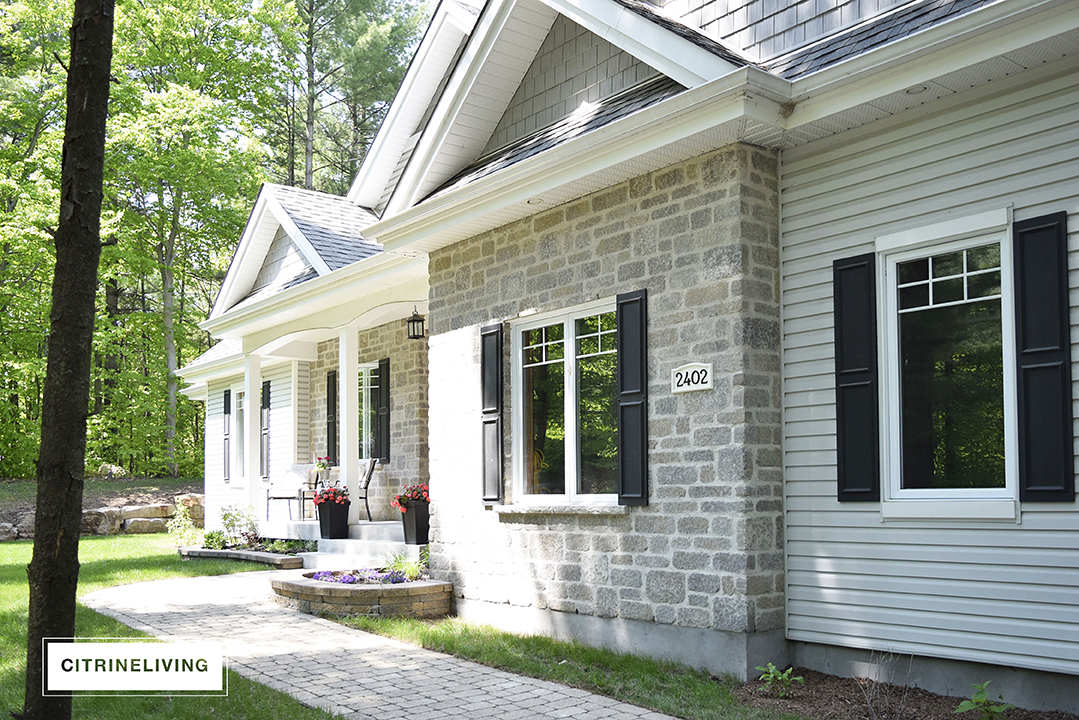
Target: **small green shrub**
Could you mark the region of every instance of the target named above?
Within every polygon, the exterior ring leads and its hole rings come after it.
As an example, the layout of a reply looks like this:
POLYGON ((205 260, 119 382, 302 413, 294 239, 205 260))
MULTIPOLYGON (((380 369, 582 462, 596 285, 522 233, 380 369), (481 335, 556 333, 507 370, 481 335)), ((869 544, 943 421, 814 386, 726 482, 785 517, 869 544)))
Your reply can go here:
POLYGON ((781 672, 773 663, 769 662, 766 667, 757 665, 756 669, 762 673, 759 679, 764 682, 763 690, 767 692, 774 692, 779 698, 785 698, 791 691, 794 682, 804 684, 804 679, 799 676, 792 676, 793 666, 781 672))
POLYGON ((226 537, 223 531, 217 530, 204 533, 203 538, 203 543, 206 548, 219 550, 225 548, 226 544, 226 537))
POLYGON ((199 546, 202 542, 202 532, 195 527, 191 519, 188 507, 182 503, 177 503, 173 517, 167 522, 167 529, 168 533, 178 547, 189 546, 199 546))
POLYGON ((250 547, 256 545, 259 541, 257 522, 253 509, 249 506, 231 505, 222 509, 221 517, 224 534, 228 543, 250 547))
POLYGON ((974 692, 969 700, 962 701, 953 713, 958 714, 974 710, 978 711, 978 720, 999 720, 1004 717, 1007 711, 1015 707, 1005 702, 1003 696, 998 694, 999 703, 989 700, 987 688, 991 681, 987 681, 984 683, 972 685, 974 692))
POLYGON ((427 568, 427 564, 421 549, 421 557, 417 560, 410 560, 405 553, 395 553, 391 555, 384 566, 386 570, 400 572, 410 581, 416 581, 427 568))

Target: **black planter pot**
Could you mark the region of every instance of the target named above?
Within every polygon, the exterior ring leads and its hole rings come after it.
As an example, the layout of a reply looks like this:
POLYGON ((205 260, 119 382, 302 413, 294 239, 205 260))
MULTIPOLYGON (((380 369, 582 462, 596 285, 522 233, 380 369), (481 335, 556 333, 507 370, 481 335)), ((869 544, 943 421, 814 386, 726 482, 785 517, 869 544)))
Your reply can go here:
POLYGON ((429 543, 429 503, 420 501, 407 501, 405 505, 406 511, 402 515, 402 519, 406 544, 413 545, 425 545, 429 543))
POLYGON ((317 506, 320 525, 320 537, 327 539, 348 539, 348 520, 350 501, 340 504, 332 501, 323 503, 317 506))

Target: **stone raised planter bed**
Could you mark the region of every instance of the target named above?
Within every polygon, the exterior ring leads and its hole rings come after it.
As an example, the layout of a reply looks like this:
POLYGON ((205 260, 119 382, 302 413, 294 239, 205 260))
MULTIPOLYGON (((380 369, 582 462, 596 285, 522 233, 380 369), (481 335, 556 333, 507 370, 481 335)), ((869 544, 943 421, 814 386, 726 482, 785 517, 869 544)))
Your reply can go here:
POLYGON ((272 578, 271 583, 276 603, 312 614, 387 616, 435 619, 448 615, 451 609, 452 583, 428 580, 395 584, 351 584, 333 583, 310 579, 308 573, 287 578, 272 578))

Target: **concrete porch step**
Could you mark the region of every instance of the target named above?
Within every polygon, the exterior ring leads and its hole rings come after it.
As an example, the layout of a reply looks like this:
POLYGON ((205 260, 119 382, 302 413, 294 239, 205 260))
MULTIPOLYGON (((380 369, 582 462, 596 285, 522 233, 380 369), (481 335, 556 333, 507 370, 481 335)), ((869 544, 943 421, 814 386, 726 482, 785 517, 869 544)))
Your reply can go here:
POLYGON ((328 569, 353 569, 382 566, 390 556, 396 553, 404 553, 412 559, 418 558, 419 547, 404 544, 403 524, 399 521, 362 521, 349 527, 349 539, 321 539, 318 520, 261 522, 261 533, 267 537, 284 537, 318 541, 318 552, 298 553, 303 560, 303 568, 328 569))

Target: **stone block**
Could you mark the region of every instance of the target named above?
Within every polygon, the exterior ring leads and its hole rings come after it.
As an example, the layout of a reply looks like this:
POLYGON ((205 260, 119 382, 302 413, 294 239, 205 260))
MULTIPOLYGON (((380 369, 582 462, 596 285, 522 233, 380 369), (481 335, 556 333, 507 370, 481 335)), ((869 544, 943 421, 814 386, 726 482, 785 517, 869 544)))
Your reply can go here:
POLYGON ((124 534, 133 534, 162 533, 167 532, 167 520, 163 517, 132 517, 124 520, 122 525, 124 534))
POLYGON ((0 523, 0 541, 8 541, 17 539, 18 533, 14 524, 6 523, 0 523))
POLYGON ((205 513, 204 507, 205 503, 203 494, 192 494, 178 495, 174 500, 174 504, 178 506, 182 504, 187 507, 189 515, 192 520, 203 520, 205 513))
POLYGON ((134 519, 161 518, 169 518, 175 513, 175 506, 172 504, 158 504, 156 505, 132 506, 124 506, 121 511, 123 520, 134 519))

